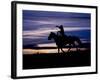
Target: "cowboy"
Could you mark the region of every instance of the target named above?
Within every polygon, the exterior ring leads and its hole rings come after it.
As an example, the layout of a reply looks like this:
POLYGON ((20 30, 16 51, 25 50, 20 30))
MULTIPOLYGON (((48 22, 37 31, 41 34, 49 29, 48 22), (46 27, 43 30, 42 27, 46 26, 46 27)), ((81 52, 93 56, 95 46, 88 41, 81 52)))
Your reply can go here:
POLYGON ((61 26, 55 26, 57 27, 61 30, 57 32, 58 37, 59 35, 63 37, 65 36, 64 31, 63 25, 59 25, 61 26))

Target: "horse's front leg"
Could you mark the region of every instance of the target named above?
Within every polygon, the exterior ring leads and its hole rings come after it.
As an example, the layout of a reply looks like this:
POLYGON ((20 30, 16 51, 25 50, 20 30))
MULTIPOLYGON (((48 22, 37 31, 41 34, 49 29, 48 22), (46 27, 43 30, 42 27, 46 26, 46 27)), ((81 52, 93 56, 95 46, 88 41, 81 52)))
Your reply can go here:
POLYGON ((65 53, 65 52, 61 47, 62 52, 65 53))
POLYGON ((60 52, 60 48, 58 46, 58 54, 60 52))

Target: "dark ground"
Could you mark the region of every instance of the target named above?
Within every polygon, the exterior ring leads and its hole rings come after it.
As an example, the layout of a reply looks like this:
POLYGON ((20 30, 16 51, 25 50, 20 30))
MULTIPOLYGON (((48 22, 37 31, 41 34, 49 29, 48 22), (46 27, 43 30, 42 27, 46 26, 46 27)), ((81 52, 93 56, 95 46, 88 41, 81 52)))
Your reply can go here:
POLYGON ((91 59, 90 55, 91 57, 90 53, 91 53, 89 49, 88 50, 82 51, 73 51, 65 53, 61 53, 57 54, 59 53, 44 54, 36 54, 28 55, 24 54, 23 57, 23 69, 33 69, 46 68, 50 68, 65 67, 73 67, 86 66, 90 66, 91 64, 90 65, 91 59))

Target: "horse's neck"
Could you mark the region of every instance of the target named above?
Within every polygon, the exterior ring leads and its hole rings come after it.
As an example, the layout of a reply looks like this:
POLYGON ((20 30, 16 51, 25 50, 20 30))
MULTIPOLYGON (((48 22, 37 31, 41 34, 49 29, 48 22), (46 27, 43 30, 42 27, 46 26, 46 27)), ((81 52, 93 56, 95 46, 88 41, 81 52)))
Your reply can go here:
POLYGON ((54 41, 57 43, 58 37, 56 34, 53 34, 54 41))
POLYGON ((55 34, 53 34, 53 38, 56 40, 57 39, 57 35, 55 34))

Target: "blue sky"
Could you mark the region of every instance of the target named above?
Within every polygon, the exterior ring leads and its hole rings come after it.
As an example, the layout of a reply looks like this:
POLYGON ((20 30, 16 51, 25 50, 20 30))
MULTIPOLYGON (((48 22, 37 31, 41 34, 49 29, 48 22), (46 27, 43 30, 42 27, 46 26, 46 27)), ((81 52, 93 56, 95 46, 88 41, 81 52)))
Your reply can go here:
POLYGON ((23 10, 23 43, 24 45, 29 44, 33 44, 35 47, 35 45, 44 44, 52 43, 53 41, 54 40, 50 41, 48 40, 48 36, 50 33, 51 32, 55 32, 55 33, 60 29, 56 29, 58 28, 54 26, 59 25, 57 26, 62 25, 64 26, 65 34, 68 35, 77 36, 83 41, 89 41, 90 43, 90 31, 91 27, 90 29, 91 24, 90 26, 91 15, 88 13, 78 13, 64 12, 60 12, 44 11, 39 11, 27 10, 23 10))

